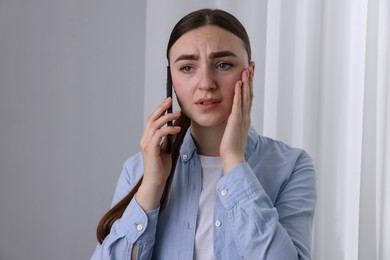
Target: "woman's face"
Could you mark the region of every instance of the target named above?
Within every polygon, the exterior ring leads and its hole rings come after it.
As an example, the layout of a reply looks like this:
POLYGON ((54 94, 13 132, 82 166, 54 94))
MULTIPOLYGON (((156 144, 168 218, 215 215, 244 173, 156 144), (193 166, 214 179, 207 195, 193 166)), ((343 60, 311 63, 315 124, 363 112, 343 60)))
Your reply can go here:
POLYGON ((235 85, 237 81, 241 79, 242 71, 249 66, 248 56, 241 39, 228 31, 216 26, 207 25, 190 31, 182 35, 174 44, 171 48, 169 55, 172 79, 175 90, 182 109, 187 114, 193 123, 207 127, 216 126, 226 123, 231 111, 233 100, 235 85))

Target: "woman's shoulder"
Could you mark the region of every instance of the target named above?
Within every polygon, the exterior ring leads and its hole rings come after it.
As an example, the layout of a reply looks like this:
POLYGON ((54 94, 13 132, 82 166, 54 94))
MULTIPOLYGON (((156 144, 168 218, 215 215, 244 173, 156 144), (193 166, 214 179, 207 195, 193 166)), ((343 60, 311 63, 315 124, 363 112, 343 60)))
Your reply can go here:
POLYGON ((286 163, 288 162, 295 163, 305 158, 309 159, 311 160, 310 156, 304 149, 292 146, 282 141, 268 137, 264 135, 258 134, 253 128, 250 132, 250 136, 253 148, 251 154, 259 159, 261 158, 273 163, 280 162, 286 163))
POLYGON ((250 165, 256 176, 262 184, 264 189, 273 201, 275 201, 281 189, 287 185, 302 185, 303 182, 310 189, 315 189, 315 168, 314 163, 310 156, 304 149, 291 146, 281 141, 261 135, 253 136, 256 144, 253 149, 252 153, 248 160, 248 164, 250 165))
POLYGON ((128 183, 133 184, 137 182, 142 176, 143 172, 143 161, 142 154, 143 153, 139 152, 131 156, 124 162, 123 167, 122 174, 122 178, 124 177, 128 183))
POLYGON ((135 167, 141 165, 143 165, 142 157, 142 153, 140 152, 138 152, 132 155, 125 161, 124 166, 129 167, 135 167))

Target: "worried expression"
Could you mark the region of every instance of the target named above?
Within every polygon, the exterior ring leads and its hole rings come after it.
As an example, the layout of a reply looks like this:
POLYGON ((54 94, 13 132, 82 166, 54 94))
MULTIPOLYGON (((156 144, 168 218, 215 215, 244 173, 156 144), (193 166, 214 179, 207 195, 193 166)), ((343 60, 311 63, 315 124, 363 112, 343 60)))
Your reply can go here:
POLYGON ((242 40, 232 33, 219 27, 208 25, 190 31, 182 35, 174 44, 171 48, 169 54, 169 59, 173 84, 182 109, 192 121, 193 124, 197 124, 206 127, 217 126, 226 123, 232 108, 234 93, 234 89, 237 81, 241 80, 242 71, 250 66, 247 53, 242 40))

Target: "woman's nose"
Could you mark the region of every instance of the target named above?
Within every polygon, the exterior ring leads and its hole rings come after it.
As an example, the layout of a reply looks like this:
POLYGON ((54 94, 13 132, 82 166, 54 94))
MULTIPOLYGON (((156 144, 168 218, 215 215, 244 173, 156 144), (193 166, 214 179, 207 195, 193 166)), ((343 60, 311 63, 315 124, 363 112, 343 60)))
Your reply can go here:
POLYGON ((199 88, 203 90, 214 90, 216 87, 215 76, 213 72, 210 68, 205 68, 200 70, 200 77, 199 88))

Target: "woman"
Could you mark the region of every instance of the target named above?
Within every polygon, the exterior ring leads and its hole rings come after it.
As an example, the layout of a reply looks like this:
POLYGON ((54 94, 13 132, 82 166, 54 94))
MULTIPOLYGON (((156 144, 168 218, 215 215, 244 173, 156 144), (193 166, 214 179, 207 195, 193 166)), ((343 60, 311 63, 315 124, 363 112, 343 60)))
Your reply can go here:
POLYGON ((97 234, 99 243, 92 259, 283 259, 310 259, 311 232, 316 196, 314 167, 311 159, 303 150, 292 148, 280 142, 258 135, 250 125, 250 115, 253 96, 253 80, 255 65, 251 60, 250 43, 245 29, 234 16, 221 10, 202 9, 189 14, 181 19, 172 31, 167 50, 167 56, 175 92, 181 107, 182 112, 164 113, 172 104, 171 97, 162 102, 148 118, 141 142, 141 152, 129 158, 125 164, 116 189, 112 209, 106 213, 99 224, 97 234), (173 154, 168 154, 166 138, 169 134, 174 137, 173 154), (174 126, 164 127, 170 121, 175 121, 174 126))

